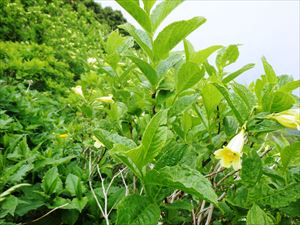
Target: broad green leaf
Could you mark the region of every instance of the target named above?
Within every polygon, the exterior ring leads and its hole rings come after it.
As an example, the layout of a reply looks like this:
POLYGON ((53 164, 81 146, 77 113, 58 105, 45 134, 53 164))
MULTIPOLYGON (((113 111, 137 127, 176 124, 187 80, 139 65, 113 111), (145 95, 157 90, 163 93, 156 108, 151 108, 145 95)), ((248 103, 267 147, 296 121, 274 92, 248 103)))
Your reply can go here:
POLYGON ((188 96, 184 96, 177 99, 173 105, 171 107, 169 111, 169 115, 170 117, 175 116, 183 112, 189 108, 190 107, 195 103, 198 97, 198 94, 194 95, 188 96))
POLYGON ((144 8, 145 11, 149 14, 150 14, 150 11, 154 4, 155 4, 156 0, 143 0, 144 8))
POLYGON ((283 149, 280 154, 282 163, 282 165, 286 168, 290 166, 300 166, 300 142, 295 142, 297 143, 292 143, 288 146, 283 149))
POLYGON ((164 60, 159 63, 156 69, 157 73, 160 79, 169 69, 170 69, 176 65, 174 64, 181 63, 179 62, 183 60, 183 55, 179 53, 174 53, 176 54, 170 54, 170 56, 164 60))
POLYGON ((277 81, 278 80, 275 72, 272 67, 267 61, 265 57, 262 57, 263 66, 264 68, 265 74, 269 83, 275 84, 277 81))
MULTIPOLYGON (((124 145, 120 144, 115 144, 113 148, 109 151, 109 154, 113 157, 119 160, 129 168, 137 177, 142 178, 142 173, 135 163, 132 158, 128 157, 127 153, 131 149, 124 145)), ((136 151, 140 151, 137 149, 141 147, 141 146, 133 149, 136 151)))
POLYGON ((186 61, 189 61, 191 56, 192 55, 193 55, 195 51, 193 45, 186 39, 184 39, 184 47, 186 59, 186 61))
POLYGON ((126 146, 130 148, 133 148, 137 146, 134 141, 125 137, 121 136, 116 133, 112 133, 108 131, 101 129, 96 129, 98 130, 94 131, 94 135, 109 149, 113 148, 113 145, 116 144, 121 144, 126 146))
POLYGON ((274 225, 274 221, 273 223, 271 216, 270 218, 258 205, 254 204, 253 205, 249 211, 248 211, 246 224, 249 225, 274 225))
POLYGON ((232 93, 231 95, 228 90, 224 87, 218 84, 214 84, 214 85, 222 94, 226 100, 228 104, 232 110, 234 114, 238 121, 239 121, 240 125, 243 125, 243 118, 241 114, 243 112, 240 112, 237 108, 238 105, 235 105, 232 97, 232 93))
POLYGON ((16 208, 18 204, 18 198, 17 198, 14 196, 10 196, 5 199, 5 200, 1 205, 0 218, 2 218, 8 215, 9 213, 12 216, 14 216, 16 208))
POLYGON ((68 175, 66 179, 66 187, 65 187, 67 191, 72 195, 70 196, 75 196, 80 199, 82 196, 82 188, 80 180, 76 175, 72 174, 68 174, 68 175))
POLYGON ((88 197, 83 197, 79 199, 77 198, 73 198, 71 202, 72 203, 68 205, 64 208, 69 209, 75 209, 79 211, 80 212, 82 212, 83 208, 84 209, 88 202, 88 197))
POLYGON ((218 45, 214 45, 216 46, 211 46, 205 49, 198 51, 193 54, 191 54, 189 61, 197 64, 201 64, 205 62, 211 54, 212 54, 219 49, 223 47, 224 46, 218 45))
POLYGON ((112 32, 111 32, 108 37, 106 41, 105 49, 108 54, 119 53, 121 53, 118 50, 125 42, 127 38, 121 36, 117 30, 116 30, 112 32))
POLYGON ((223 83, 225 83, 225 84, 233 80, 240 75, 246 71, 250 70, 251 69, 256 65, 254 64, 248 64, 244 66, 238 70, 232 73, 231 73, 228 75, 223 79, 223 83))
POLYGON ((179 189, 196 197, 199 199, 204 199, 217 205, 217 196, 212 187, 210 182, 198 171, 187 167, 183 167, 179 165, 170 167, 168 166, 162 168, 158 170, 153 170, 147 173, 145 180, 145 184, 152 185, 156 185, 168 187, 171 187, 175 189, 179 189))
POLYGON ((283 92, 287 92, 288 93, 300 87, 300 80, 295 80, 297 81, 292 81, 285 84, 281 87, 280 87, 279 91, 283 92))
POLYGON ((241 175, 242 182, 248 186, 252 187, 253 186, 258 182, 262 175, 262 163, 261 159, 257 153, 255 152, 257 151, 251 151, 249 155, 247 155, 243 156, 242 164, 241 175))
POLYGON ((138 195, 131 195, 129 196, 128 196, 118 204, 117 209, 117 220, 116 225, 155 225, 158 223, 160 216, 160 210, 157 204, 155 203, 150 201, 147 197, 138 195))
POLYGON ((222 72, 224 67, 225 67, 233 63, 238 59, 239 53, 238 46, 236 45, 229 45, 229 46, 225 48, 225 47, 220 51, 219 52, 216 58, 216 64, 219 71, 222 72))
MULTIPOLYGON (((253 200, 258 203, 264 205, 268 205, 272 207, 273 208, 279 208, 287 206, 291 203, 296 201, 296 200, 300 199, 300 183, 291 183, 286 186, 282 188, 274 189, 268 186, 269 187, 263 186, 262 189, 263 187, 262 193, 260 193, 258 197, 257 194, 253 200)), ((259 191, 255 190, 253 190, 257 193, 259 191)))
POLYGON ((129 57, 138 67, 143 73, 149 81, 154 88, 157 84, 159 80, 158 76, 156 72, 151 65, 150 65, 146 62, 141 59, 137 58, 138 57, 129 56, 129 57))
POLYGON ((167 57, 170 51, 181 41, 206 21, 206 19, 202 17, 194 17, 193 19, 174 22, 163 29, 158 35, 154 42, 154 57, 156 61, 158 61, 167 57))
POLYGON ((224 129, 227 136, 227 137, 231 137, 235 134, 239 127, 239 125, 236 119, 232 116, 225 116, 223 120, 224 129))
POLYGON ((179 93, 180 93, 185 90, 192 87, 198 83, 204 75, 204 68, 200 68, 197 64, 189 62, 185 62, 187 63, 182 64, 178 71, 176 75, 176 92, 179 93))
MULTIPOLYGON (((152 30, 154 32, 165 18, 181 3, 184 1, 182 0, 165 0, 163 1, 157 5, 151 14, 152 30)), ((149 0, 145 0, 143 1, 147 1, 149 0)))
POLYGON ((151 39, 147 33, 142 30, 140 30, 136 28, 132 25, 128 23, 124 24, 119 26, 119 27, 127 31, 134 39, 137 43, 147 54, 151 59, 152 57, 152 43, 151 39))
POLYGON ((182 159, 187 147, 186 145, 175 142, 177 141, 172 141, 166 145, 162 151, 162 153, 155 164, 155 169, 159 170, 159 169, 164 167, 167 166, 173 166, 177 165, 180 161, 182 159))
POLYGON ((57 168, 58 167, 53 167, 53 168, 47 171, 44 176, 42 182, 42 188, 47 195, 50 195, 54 193, 58 193, 62 191, 63 189, 63 187, 61 179, 59 178, 59 174, 57 168))
POLYGON ((274 97, 272 102, 270 112, 279 112, 292 108, 293 104, 294 106, 295 101, 294 97, 290 94, 284 92, 278 91, 274 93, 272 93, 274 97))
POLYGON ((134 149, 128 151, 126 154, 136 165, 140 170, 141 170, 143 166, 150 162, 159 154, 165 143, 167 139, 167 135, 168 131, 167 127, 163 126, 166 122, 167 117, 167 113, 166 111, 162 111, 158 113, 151 119, 151 120, 147 126, 143 135, 142 142, 142 144, 138 147, 134 149))
POLYGON ((203 87, 201 91, 201 94, 203 98, 204 106, 205 106, 208 117, 211 118, 211 116, 216 109, 220 102, 222 98, 222 95, 217 88, 213 85, 209 83, 206 83, 203 87))
POLYGON ((255 95, 245 86, 238 83, 233 83, 232 85, 233 89, 238 96, 242 99, 245 104, 246 104, 249 111, 252 111, 255 106, 257 105, 257 101, 255 95))
POLYGON ((145 11, 141 8, 140 7, 137 3, 132 0, 116 0, 116 2, 126 10, 141 26, 147 31, 151 33, 152 28, 151 27, 151 21, 149 17, 145 11))

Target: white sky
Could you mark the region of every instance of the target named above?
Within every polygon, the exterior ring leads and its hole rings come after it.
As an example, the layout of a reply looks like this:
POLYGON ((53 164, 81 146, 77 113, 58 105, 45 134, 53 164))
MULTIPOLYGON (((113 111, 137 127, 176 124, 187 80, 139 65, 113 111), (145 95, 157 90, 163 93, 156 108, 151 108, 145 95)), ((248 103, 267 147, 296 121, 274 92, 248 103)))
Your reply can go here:
MULTIPOLYGON (((187 38, 194 46, 196 50, 202 49, 217 44, 225 45, 232 44, 243 44, 240 47, 240 56, 237 62, 233 65, 229 66, 227 70, 231 72, 248 63, 256 63, 255 68, 241 75, 237 80, 243 83, 248 83, 257 78, 263 73, 263 68, 260 61, 261 56, 265 56, 278 75, 283 74, 290 74, 296 79, 300 79, 299 66, 299 45, 300 39, 299 35, 300 23, 300 6, 299 1, 282 1, 276 0, 270 1, 226 1, 228 0, 219 1, 187 0, 177 7, 165 20, 161 25, 160 29, 170 23, 179 20, 188 19, 197 16, 204 16, 208 21, 195 31, 187 38)), ((96 0, 96 2, 100 2, 103 7, 110 6, 114 9, 120 10, 129 23, 138 26, 134 19, 128 14, 113 0, 96 0)), ((182 43, 175 48, 175 50, 183 49, 182 43)))

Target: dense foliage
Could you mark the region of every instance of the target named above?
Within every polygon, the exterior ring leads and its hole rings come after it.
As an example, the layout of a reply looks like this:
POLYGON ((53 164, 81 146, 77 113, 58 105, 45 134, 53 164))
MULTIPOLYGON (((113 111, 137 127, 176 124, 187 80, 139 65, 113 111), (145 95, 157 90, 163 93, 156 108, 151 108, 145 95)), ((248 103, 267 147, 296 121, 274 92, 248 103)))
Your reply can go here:
POLYGON ((154 6, 155 1, 117 0, 119 4, 133 16, 141 26, 142 30, 127 23, 118 27, 131 35, 126 37, 116 30, 107 35, 106 26, 99 23, 95 10, 89 11, 86 4, 58 1, 23 1, 5 1, 1 2, 1 25, 0 65, 0 224, 129 224, 154 225, 159 224, 244 224, 248 225, 300 224, 300 117, 299 106, 299 98, 292 93, 300 84, 287 75, 277 76, 271 65, 263 57, 264 74, 248 86, 237 83, 234 79, 255 66, 249 63, 237 71, 229 72, 226 67, 237 61, 239 54, 238 45, 221 46, 217 45, 196 51, 186 37, 206 21, 202 16, 172 23, 156 34, 160 24, 183 0, 165 0, 154 6), (184 52, 172 52, 173 47, 183 41, 184 52), (135 42, 141 47, 138 51, 133 48, 135 42))

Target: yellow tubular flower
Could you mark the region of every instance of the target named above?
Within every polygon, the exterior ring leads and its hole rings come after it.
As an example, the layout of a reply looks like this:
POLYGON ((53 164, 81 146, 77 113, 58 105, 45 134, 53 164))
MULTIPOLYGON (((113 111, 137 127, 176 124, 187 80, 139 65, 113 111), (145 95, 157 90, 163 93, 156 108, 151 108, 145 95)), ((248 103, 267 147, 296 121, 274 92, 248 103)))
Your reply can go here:
POLYGON ((236 136, 231 139, 227 146, 225 146, 221 149, 218 150, 214 152, 216 159, 220 159, 221 166, 227 168, 231 167, 232 166, 234 170, 238 170, 241 169, 241 161, 242 151, 244 144, 244 139, 245 133, 244 135, 244 130, 241 130, 236 136))
POLYGON ((62 134, 58 135, 58 137, 64 139, 68 137, 68 134, 62 134))
POLYGON ((94 136, 92 138, 95 142, 94 141, 94 146, 95 148, 99 148, 104 147, 104 145, 99 139, 94 136))
POLYGON ((282 125, 288 128, 295 129, 296 129, 300 131, 300 109, 290 109, 279 113, 277 113, 274 115, 270 116, 270 118, 274 119, 282 125))
POLYGON ((114 103, 113 96, 111 95, 107 96, 103 96, 98 98, 96 98, 96 101, 107 103, 114 103))
POLYGON ((73 91, 77 94, 83 97, 84 99, 83 90, 82 92, 82 87, 81 86, 77 86, 72 88, 71 87, 72 91, 73 91))

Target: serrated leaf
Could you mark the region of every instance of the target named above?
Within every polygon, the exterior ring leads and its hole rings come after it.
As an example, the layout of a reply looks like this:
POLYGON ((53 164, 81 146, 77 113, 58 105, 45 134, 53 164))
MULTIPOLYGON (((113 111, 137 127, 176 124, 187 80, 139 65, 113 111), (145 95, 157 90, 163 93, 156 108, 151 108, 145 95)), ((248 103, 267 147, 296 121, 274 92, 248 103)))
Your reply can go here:
POLYGON ((206 19, 202 17, 194 17, 193 19, 174 22, 163 29, 158 35, 154 42, 153 49, 154 47, 154 57, 156 61, 158 61, 167 57, 170 51, 171 50, 181 41, 201 25, 206 21, 206 19))
POLYGON ((116 0, 116 2, 126 10, 141 26, 147 31, 151 33, 152 28, 151 27, 151 22, 149 17, 145 11, 135 2, 131 0, 116 0))
POLYGON ((232 73, 231 73, 224 78, 222 79, 224 80, 222 80, 224 84, 225 84, 233 80, 240 75, 245 72, 251 69, 256 65, 254 64, 248 64, 244 66, 236 71, 232 73))
POLYGON ((176 92, 179 93, 187 89, 192 87, 198 83, 204 75, 204 69, 199 67, 197 64, 189 62, 185 62, 187 63, 182 64, 178 71, 176 75, 176 92))
POLYGON ((138 57, 129 56, 129 57, 138 67, 143 73, 154 88, 156 86, 159 80, 158 76, 154 68, 149 64, 141 59, 137 58, 138 57))
POLYGON ((160 217, 160 210, 156 203, 150 201, 147 197, 138 195, 130 195, 120 202, 117 208, 117 220, 116 225, 155 225, 157 224, 160 217))
POLYGON ((6 198, 4 202, 3 201, 1 205, 0 218, 2 218, 8 215, 9 213, 12 216, 14 216, 16 208, 18 204, 18 199, 14 196, 10 196, 6 198))
POLYGON ((246 224, 249 225, 274 225, 274 223, 270 217, 258 206, 258 205, 254 204, 253 205, 249 211, 248 212, 247 216, 247 220, 246 224))
POLYGON ((280 153, 282 164, 286 169, 289 166, 300 166, 300 142, 295 142, 297 143, 292 143, 288 146, 285 147, 280 153))
POLYGON ((147 33, 142 30, 140 30, 136 28, 132 25, 128 23, 118 26, 121 28, 127 31, 134 39, 137 43, 147 54, 151 59, 152 57, 152 43, 151 39, 147 33))
POLYGON ((162 168, 158 170, 155 169, 147 173, 145 180, 145 184, 162 186, 169 187, 182 190, 189 194, 193 195, 199 199, 204 199, 217 205, 217 196, 212 187, 210 182, 198 171, 187 167, 183 167, 179 165, 170 167, 168 166, 162 168))
MULTIPOLYGON (((184 1, 182 0, 165 0, 163 1, 157 5, 151 14, 152 30, 154 32, 165 18, 181 3, 184 1)), ((143 1, 147 1, 149 0, 145 0, 143 1)), ((146 3, 149 4, 151 3, 146 3)))

